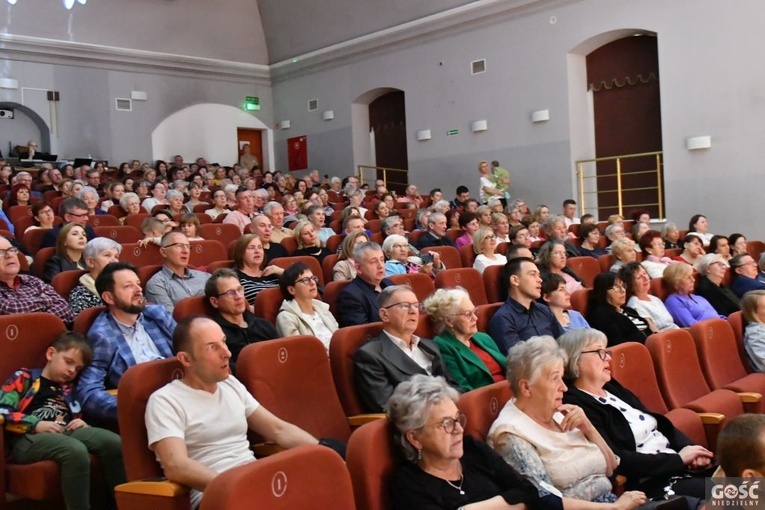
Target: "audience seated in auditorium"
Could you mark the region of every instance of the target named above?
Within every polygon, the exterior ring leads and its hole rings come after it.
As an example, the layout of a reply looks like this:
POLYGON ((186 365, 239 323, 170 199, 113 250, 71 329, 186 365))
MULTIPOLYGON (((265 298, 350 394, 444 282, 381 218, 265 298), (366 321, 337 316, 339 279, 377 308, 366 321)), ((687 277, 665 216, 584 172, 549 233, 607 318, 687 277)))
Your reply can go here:
POLYGON ((328 305, 319 299, 318 292, 318 276, 314 275, 308 265, 303 262, 296 262, 284 271, 280 279, 280 288, 284 299, 276 319, 276 326, 279 336, 284 337, 303 335, 312 335, 320 340, 328 353, 329 349, 329 343, 333 334, 338 328, 338 324, 331 312, 328 305))
POLYGON ((560 274, 554 273, 548 273, 543 276, 541 291, 541 302, 547 305, 556 318, 559 324, 564 331, 568 331, 575 329, 588 328, 589 324, 579 311, 571 309, 571 295, 566 287, 566 281, 560 274))
POLYGON ((96 288, 95 282, 99 274, 108 263, 118 262, 122 247, 119 243, 108 238, 98 237, 87 243, 84 250, 83 257, 88 268, 89 272, 80 276, 78 285, 74 287, 69 294, 68 301, 75 315, 88 308, 102 306, 103 302, 96 288))
POLYGON ((547 241, 560 241, 564 245, 566 257, 577 257, 581 255, 577 247, 569 241, 568 231, 563 217, 559 216, 550 216, 543 225, 545 230, 545 237, 547 241))
POLYGON ((757 262, 748 254, 744 253, 733 257, 730 261, 730 267, 732 279, 731 290, 741 299, 746 292, 753 290, 761 290, 765 289, 765 284, 757 279, 759 271, 757 262))
POLYGON ((357 274, 356 266, 352 259, 353 252, 356 246, 370 241, 364 231, 357 231, 346 235, 341 244, 339 249, 338 258, 332 269, 332 281, 349 281, 354 279, 357 274))
POLYGON ((92 228, 87 223, 88 219, 87 206, 81 199, 71 197, 62 201, 60 208, 63 212, 63 216, 64 222, 53 228, 45 233, 41 241, 40 248, 51 247, 55 247, 58 234, 62 227, 69 223, 76 223, 84 226, 88 240, 92 240, 96 235, 92 228))
POLYGON ((155 452, 167 478, 171 481, 191 487, 191 508, 198 508, 205 487, 221 472, 252 462, 254 458, 247 436, 248 429, 286 449, 304 444, 318 444, 318 440, 299 428, 276 417, 260 405, 231 373, 227 363, 231 355, 226 345, 223 331, 213 320, 195 315, 180 322, 173 338, 173 345, 183 369, 183 377, 172 381, 152 394, 145 409, 149 448, 155 452), (212 417, 221 417, 214 426, 211 421, 212 417))
POLYGON ((93 348, 93 361, 82 370, 77 387, 77 393, 83 405, 85 416, 105 425, 115 425, 117 418, 117 398, 106 390, 117 388, 120 379, 129 367, 141 363, 173 356, 171 340, 176 323, 171 314, 160 305, 146 304, 136 267, 128 263, 118 262, 107 264, 96 279, 96 288, 107 308, 95 320, 87 334, 93 348))
POLYGON ((587 329, 564 334, 557 340, 566 355, 565 372, 567 389, 564 395, 564 404, 580 406, 592 425, 611 447, 620 460, 618 470, 620 474, 627 477, 626 490, 642 490, 648 497, 662 499, 666 494, 666 485, 671 484, 673 493, 694 498, 691 508, 704 499, 704 482, 716 466, 712 464, 713 453, 703 446, 695 445, 663 415, 650 412, 635 395, 612 378, 610 373, 611 351, 607 349, 607 339, 602 332, 592 329, 587 329), (681 477, 678 481, 672 477, 681 477))
POLYGON ((393 283, 385 277, 385 259, 382 249, 377 243, 369 242, 360 245, 354 249, 353 259, 357 269, 357 277, 343 288, 338 296, 337 306, 339 323, 341 327, 370 323, 380 321, 379 307, 377 302, 381 291, 393 283))
POLYGON ((426 274, 432 277, 440 270, 445 269, 445 265, 441 262, 439 252, 433 252, 424 254, 420 257, 414 256, 410 256, 409 244, 404 236, 394 234, 387 237, 383 243, 382 248, 387 260, 385 263, 385 276, 388 277, 392 276, 418 272, 426 274))
MULTIPOLYGON (((448 246, 454 246, 452 240, 446 235, 447 223, 445 215, 434 212, 429 215, 427 220, 428 228, 427 232, 419 238, 415 246, 420 250, 427 247, 448 246)), ((460 218, 466 214, 463 210, 460 218)))
POLYGON ((584 289, 583 281, 579 277, 573 270, 566 265, 567 253, 564 242, 558 239, 553 239, 546 242, 540 249, 537 255, 537 264, 539 268, 541 277, 544 278, 547 274, 551 273, 560 275, 566 282, 566 287, 570 295, 577 290, 584 289))
POLYGON ((244 298, 250 306, 254 303, 255 298, 261 290, 278 286, 279 278, 284 269, 273 265, 267 265, 262 240, 255 234, 246 234, 237 241, 234 250, 234 266, 240 282, 244 289, 244 298))
POLYGON ((191 246, 187 237, 182 232, 172 231, 162 236, 160 252, 165 260, 161 269, 150 278, 146 285, 146 299, 150 302, 160 304, 171 314, 176 303, 182 299, 194 296, 199 296, 204 293, 205 283, 209 277, 209 273, 189 268, 189 259, 191 252, 191 246))
POLYGON ((386 405, 387 414, 394 428, 394 444, 401 449, 406 461, 392 473, 388 494, 393 508, 404 510, 427 508, 561 508, 560 497, 550 494, 540 497, 536 489, 483 443, 463 433, 467 418, 457 407, 458 393, 442 379, 423 375, 415 375, 410 380, 399 385, 386 405), (445 438, 454 443, 454 447, 442 448, 445 438))
POLYGON ((241 350, 251 343, 278 338, 279 334, 271 323, 255 315, 247 309, 244 288, 240 282, 235 271, 228 268, 222 268, 215 271, 206 282, 203 295, 215 311, 211 317, 221 328, 225 335, 226 344, 231 354, 229 362, 232 372, 236 374, 236 363, 241 350))
POLYGON ((422 374, 445 377, 450 384, 459 388, 447 370, 439 349, 433 340, 419 337, 413 333, 417 328, 422 305, 412 290, 407 286, 392 285, 383 289, 378 300, 378 312, 383 325, 383 330, 378 336, 371 339, 358 349, 354 355, 354 375, 358 396, 367 412, 382 412, 386 403, 398 384, 417 374, 422 374))
MULTIPOLYGON (((236 210, 229 212, 223 220, 223 223, 232 224, 236 225, 243 234, 246 226, 250 224, 252 219, 255 215, 254 210, 255 201, 252 190, 240 186, 235 192, 236 210)), ((218 207, 216 201, 216 208, 218 207)))
POLYGON ((699 262, 702 256, 706 253, 701 238, 693 234, 686 234, 682 241, 683 250, 681 254, 675 257, 674 260, 679 262, 683 262, 695 268, 699 262))
POLYGON ((642 235, 639 239, 639 245, 643 255, 643 260, 641 264, 648 274, 651 279, 662 277, 664 270, 668 264, 673 262, 671 258, 665 256, 665 243, 658 231, 651 230, 642 235))
POLYGON ((325 257, 330 254, 329 250, 325 247, 318 237, 316 229, 313 223, 309 221, 304 220, 299 222, 294 229, 294 238, 297 244, 297 248, 292 255, 295 256, 310 256, 316 258, 320 265, 325 257))
POLYGON ((592 328, 598 329, 606 334, 610 345, 616 345, 620 343, 632 341, 643 343, 650 334, 659 330, 650 318, 640 316, 636 310, 626 306, 626 286, 617 274, 611 271, 598 274, 595 278, 587 319, 592 328))
POLYGON ((726 317, 732 313, 740 310, 740 299, 731 289, 723 284, 728 264, 720 254, 710 253, 702 257, 698 265, 699 273, 696 290, 696 294, 706 299, 712 306, 718 314, 726 317))
POLYGON ((579 250, 581 256, 590 256, 597 259, 598 257, 607 253, 605 249, 599 246, 600 238, 600 233, 597 224, 591 223, 589 224, 581 225, 579 229, 579 237, 581 244, 579 250))
POLYGON ((0 315, 35 312, 47 312, 56 315, 66 323, 71 323, 74 319, 74 314, 65 300, 48 284, 36 277, 26 274, 20 274, 19 251, 9 240, 4 237, 0 236, 0 315))
POLYGON ((468 391, 494 383, 505 379, 505 356, 501 354, 494 340, 486 333, 478 332, 476 309, 467 292, 461 288, 439 289, 423 303, 425 311, 435 323, 438 333, 433 339, 438 346, 448 371, 459 386, 468 391))
POLYGON ((546 305, 538 302, 541 295, 541 279, 539 269, 530 258, 518 257, 509 259, 502 272, 503 284, 507 286, 508 292, 508 298, 495 313, 489 323, 487 331, 496 343, 500 351, 504 354, 515 344, 536 335, 549 335, 557 337, 564 332, 556 318, 546 305))
POLYGON ((83 254, 87 241, 85 230, 82 225, 75 223, 70 223, 65 225, 59 232, 57 239, 54 255, 46 261, 43 273, 43 280, 48 283, 52 281, 54 277, 63 271, 76 270, 82 270, 86 269, 85 261, 83 254))
POLYGON ((294 233, 291 229, 285 227, 284 224, 285 211, 283 207, 279 202, 271 201, 266 204, 263 209, 263 213, 270 221, 272 226, 271 239, 274 243, 279 243, 284 239, 288 237, 293 237, 294 233))
POLYGON ((626 286, 627 306, 637 312, 641 317, 650 318, 658 330, 678 329, 679 327, 661 299, 649 293, 650 289, 650 278, 644 267, 640 263, 630 262, 620 269, 619 277, 626 286))

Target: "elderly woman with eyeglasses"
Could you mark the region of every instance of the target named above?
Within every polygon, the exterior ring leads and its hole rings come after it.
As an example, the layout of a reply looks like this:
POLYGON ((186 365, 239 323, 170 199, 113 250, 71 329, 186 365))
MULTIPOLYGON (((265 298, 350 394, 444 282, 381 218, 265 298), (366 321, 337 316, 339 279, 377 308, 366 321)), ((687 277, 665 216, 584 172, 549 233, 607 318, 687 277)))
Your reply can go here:
POLYGON ((732 290, 723 284, 724 277, 729 267, 723 256, 716 253, 710 253, 702 257, 698 265, 699 277, 696 288, 696 294, 706 299, 712 306, 718 314, 726 317, 735 312, 741 310, 741 305, 740 300, 732 290))
POLYGON ((395 275, 419 272, 434 277, 436 272, 445 268, 444 264, 440 261, 440 255, 437 251, 423 255, 428 259, 427 263, 419 257, 409 257, 409 245, 407 239, 403 236, 394 234, 387 237, 384 241, 382 246, 383 252, 386 256, 385 271, 385 278, 395 275), (431 260, 426 256, 433 256, 431 260))
POLYGON ((721 317, 706 299, 694 293, 695 281, 694 271, 692 267, 686 264, 670 264, 664 272, 663 280, 667 287, 672 291, 664 301, 666 307, 672 316, 676 324, 681 327, 689 327, 699 321, 712 318, 721 317))
POLYGON ((505 380, 504 367, 506 359, 501 353, 493 339, 489 335, 477 331, 477 321, 476 310, 467 292, 461 288, 439 289, 423 302, 425 310, 434 322, 439 333, 433 338, 440 350, 448 371, 459 385, 467 391, 505 380))
POLYGON ((318 299, 318 277, 313 274, 309 266, 303 262, 296 262, 283 271, 279 284, 284 299, 276 319, 276 327, 280 336, 285 337, 303 335, 312 335, 320 340, 328 352, 330 339, 339 326, 329 309, 329 305, 318 299))
POLYGON ((626 306, 626 286, 617 274, 609 271, 597 275, 594 280, 593 289, 587 319, 591 327, 599 330, 605 333, 609 341, 609 345, 616 345, 620 343, 632 341, 643 343, 650 334, 658 331, 652 320, 641 316, 637 311, 630 307, 626 306))
POLYGON ((473 266, 479 273, 483 274, 484 270, 489 266, 499 265, 504 266, 508 259, 502 254, 495 253, 497 245, 497 238, 492 228, 482 227, 473 235, 473 250, 476 255, 473 266))
POLYGON ((538 336, 518 343, 509 350, 507 362, 507 376, 514 397, 507 402, 490 428, 487 441, 493 449, 537 487, 540 495, 558 494, 562 496, 563 509, 592 509, 605 508, 632 509, 646 501, 645 495, 638 491, 628 491, 618 498, 613 494, 610 480, 619 465, 619 459, 579 406, 563 403, 563 395, 567 388, 563 380, 567 356, 551 336, 538 336))
POLYGON ((567 390, 563 398, 564 403, 580 407, 620 460, 616 473, 627 477, 627 490, 641 490, 650 498, 664 498, 667 494, 666 487, 670 486, 673 493, 703 499, 705 470, 711 466, 712 452, 701 446, 695 445, 663 415, 649 411, 635 395, 612 378, 610 369, 611 351, 607 349, 607 339, 602 332, 592 329, 583 329, 566 333, 557 340, 568 358, 565 368, 567 390), (672 477, 683 477, 673 482, 672 477))
POLYGON ((400 510, 441 509, 515 509, 560 508, 560 498, 552 495, 540 498, 536 490, 486 445, 463 433, 467 418, 456 406, 459 394, 441 378, 424 375, 416 375, 399 385, 386 404, 386 411, 392 425, 394 442, 408 462, 396 469, 391 478, 389 491, 391 507, 400 510))

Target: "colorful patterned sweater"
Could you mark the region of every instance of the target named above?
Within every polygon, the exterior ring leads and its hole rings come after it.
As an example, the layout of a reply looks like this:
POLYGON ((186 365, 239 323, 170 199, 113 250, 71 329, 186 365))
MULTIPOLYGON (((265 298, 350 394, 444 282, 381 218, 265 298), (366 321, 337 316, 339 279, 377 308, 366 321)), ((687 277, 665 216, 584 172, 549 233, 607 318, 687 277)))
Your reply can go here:
MULTIPOLYGON (((25 410, 29 407, 40 388, 40 380, 42 369, 32 369, 20 368, 5 382, 0 390, 0 414, 5 420, 5 430, 15 434, 33 433, 36 426, 40 419, 30 414, 26 414, 25 410)), ((80 418, 81 412, 81 406, 74 396, 72 384, 62 384, 62 395, 68 406, 73 419, 80 418)))

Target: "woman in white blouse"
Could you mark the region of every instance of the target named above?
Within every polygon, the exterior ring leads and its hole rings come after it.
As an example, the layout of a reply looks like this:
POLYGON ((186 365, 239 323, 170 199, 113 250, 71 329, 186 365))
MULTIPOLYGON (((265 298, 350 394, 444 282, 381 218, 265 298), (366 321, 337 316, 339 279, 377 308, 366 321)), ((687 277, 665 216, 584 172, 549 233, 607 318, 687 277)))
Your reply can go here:
POLYGON ((642 265, 637 262, 630 262, 622 267, 619 274, 621 279, 625 283, 628 299, 626 305, 631 308, 637 311, 641 317, 652 319, 655 324, 656 328, 660 331, 671 329, 678 329, 679 327, 674 321, 672 316, 663 303, 659 298, 650 294, 650 276, 642 265))
POLYGON ((473 266, 482 275, 486 267, 496 265, 504 266, 507 261, 506 256, 495 253, 497 242, 497 238, 492 228, 486 227, 481 227, 473 236, 473 249, 477 256, 476 257, 473 266))
POLYGON ((302 335, 312 335, 318 338, 328 352, 330 340, 333 334, 338 328, 338 324, 329 309, 329 305, 318 299, 318 277, 314 276, 309 266, 303 262, 296 262, 283 271, 280 280, 280 288, 284 299, 276 320, 276 328, 280 335, 284 337, 302 335))

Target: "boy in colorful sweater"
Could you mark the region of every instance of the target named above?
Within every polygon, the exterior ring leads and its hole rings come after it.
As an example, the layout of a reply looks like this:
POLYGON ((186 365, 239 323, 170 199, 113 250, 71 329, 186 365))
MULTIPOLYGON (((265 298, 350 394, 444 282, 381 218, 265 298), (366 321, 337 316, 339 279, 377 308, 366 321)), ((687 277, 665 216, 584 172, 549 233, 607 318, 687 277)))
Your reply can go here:
POLYGON ((65 332, 58 336, 46 353, 47 365, 41 369, 20 368, 5 382, 0 390, 0 414, 4 417, 7 450, 12 461, 21 464, 27 464, 45 460, 53 460, 59 464, 61 472, 61 487, 68 510, 79 510, 90 509, 90 452, 99 458, 112 494, 115 486, 126 481, 123 463, 120 437, 113 432, 88 426, 81 418, 81 406, 74 396, 72 382, 92 358, 92 349, 87 339, 79 333, 65 332))

